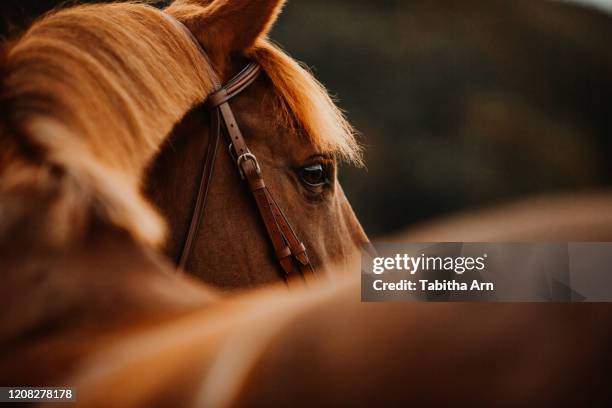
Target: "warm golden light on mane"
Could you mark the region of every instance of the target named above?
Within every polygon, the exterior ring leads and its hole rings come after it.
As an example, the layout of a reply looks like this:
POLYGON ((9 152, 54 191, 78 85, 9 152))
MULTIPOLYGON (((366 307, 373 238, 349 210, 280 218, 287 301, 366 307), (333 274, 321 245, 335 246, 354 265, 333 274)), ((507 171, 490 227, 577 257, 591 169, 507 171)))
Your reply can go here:
MULTIPOLYGON (((33 24, 22 36, 8 45, 4 51, 0 97, 3 126, 0 142, 1 150, 13 152, 12 156, 1 155, 0 171, 14 167, 9 164, 29 155, 29 150, 37 150, 40 154, 28 161, 30 167, 45 169, 61 175, 62 191, 77 189, 83 206, 89 206, 106 219, 130 232, 138 241, 159 244, 164 238, 164 223, 142 196, 140 189, 145 170, 156 155, 169 132, 191 107, 203 100, 213 87, 206 63, 191 41, 156 9, 147 5, 130 3, 72 7, 52 13, 33 24)), ((0 179, 0 193, 11 194, 17 187, 9 179, 18 175, 6 170, 0 179)), ((71 222, 67 213, 55 228, 67 231, 61 224, 71 222)), ((40 174, 44 171, 34 171, 30 174, 40 174)))

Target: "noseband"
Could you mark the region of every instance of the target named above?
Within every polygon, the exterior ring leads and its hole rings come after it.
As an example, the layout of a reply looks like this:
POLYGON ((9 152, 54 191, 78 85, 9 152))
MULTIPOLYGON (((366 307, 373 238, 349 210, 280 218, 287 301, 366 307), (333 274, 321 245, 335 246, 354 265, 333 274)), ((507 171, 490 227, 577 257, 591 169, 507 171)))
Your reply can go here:
POLYGON ((172 22, 186 32, 197 46, 211 68, 215 89, 207 98, 205 104, 211 115, 211 131, 191 221, 178 263, 179 268, 184 269, 191 254, 203 217, 209 189, 213 175, 217 153, 222 133, 226 136, 229 146, 228 151, 235 163, 242 180, 246 182, 256 204, 257 209, 286 280, 296 276, 314 274, 314 270, 311 264, 304 244, 300 241, 288 220, 265 184, 261 169, 255 154, 249 149, 236 121, 229 103, 231 99, 243 92, 257 79, 261 71, 260 66, 254 62, 249 63, 242 71, 222 86, 217 74, 213 71, 207 54, 187 27, 170 15, 163 13, 172 22))

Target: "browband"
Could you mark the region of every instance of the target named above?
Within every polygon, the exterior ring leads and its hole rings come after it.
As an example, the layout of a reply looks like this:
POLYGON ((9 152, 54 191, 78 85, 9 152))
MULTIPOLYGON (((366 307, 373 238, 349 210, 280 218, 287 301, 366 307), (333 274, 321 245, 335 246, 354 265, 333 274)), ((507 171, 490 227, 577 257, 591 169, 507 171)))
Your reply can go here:
POLYGON ((211 108, 215 108, 231 99, 239 94, 248 87, 256 80, 260 73, 261 69, 259 65, 251 61, 247 66, 224 86, 209 95, 205 104, 211 108))

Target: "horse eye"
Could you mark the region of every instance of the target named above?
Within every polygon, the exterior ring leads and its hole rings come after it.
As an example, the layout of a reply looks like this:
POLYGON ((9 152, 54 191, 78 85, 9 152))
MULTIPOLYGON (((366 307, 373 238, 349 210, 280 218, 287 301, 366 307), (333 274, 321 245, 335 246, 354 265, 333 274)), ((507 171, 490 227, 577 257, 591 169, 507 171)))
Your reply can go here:
POLYGON ((320 164, 316 164, 302 168, 299 174, 302 181, 306 186, 311 187, 320 187, 327 183, 327 179, 324 167, 320 164))

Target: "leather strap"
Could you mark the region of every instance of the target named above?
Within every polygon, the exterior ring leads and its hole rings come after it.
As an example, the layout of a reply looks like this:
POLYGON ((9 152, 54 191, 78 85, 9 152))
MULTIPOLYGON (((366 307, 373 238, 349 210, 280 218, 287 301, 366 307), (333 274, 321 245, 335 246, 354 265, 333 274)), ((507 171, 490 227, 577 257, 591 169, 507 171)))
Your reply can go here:
POLYGON ((224 86, 208 96, 207 103, 210 106, 216 107, 228 101, 248 87, 258 76, 260 72, 260 68, 258 64, 250 63, 246 67, 224 86))
MULTIPOLYGON (((311 264, 304 244, 300 241, 291 225, 265 184, 260 166, 255 155, 250 151, 237 123, 228 101, 249 87, 259 76, 261 69, 258 64, 251 62, 224 86, 220 86, 217 74, 212 72, 213 83, 217 84, 215 91, 209 95, 205 103, 211 111, 211 132, 192 217, 178 264, 181 269, 185 268, 202 222, 211 180, 214 172, 215 160, 222 131, 221 122, 223 123, 229 143, 229 153, 234 155, 241 178, 247 182, 283 273, 283 277, 288 280, 295 276, 307 277, 314 276, 314 269, 311 264)), ((181 23, 173 17, 164 13, 167 18, 187 33, 198 47, 211 68, 210 60, 191 32, 181 23)))
POLYGON ((184 270, 189 257, 193 249, 193 245, 198 231, 201 225, 207 200, 208 193, 213 174, 220 138, 220 119, 218 111, 211 111, 211 132, 206 151, 205 159, 200 178, 200 182, 188 231, 178 264, 179 268, 184 270))

